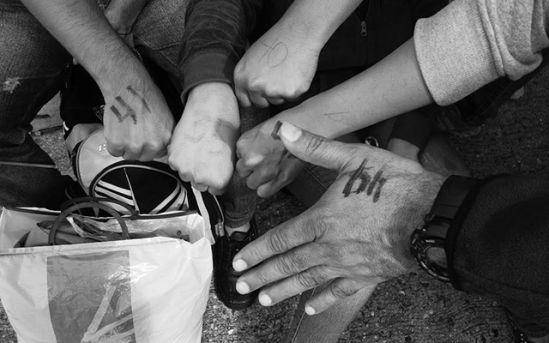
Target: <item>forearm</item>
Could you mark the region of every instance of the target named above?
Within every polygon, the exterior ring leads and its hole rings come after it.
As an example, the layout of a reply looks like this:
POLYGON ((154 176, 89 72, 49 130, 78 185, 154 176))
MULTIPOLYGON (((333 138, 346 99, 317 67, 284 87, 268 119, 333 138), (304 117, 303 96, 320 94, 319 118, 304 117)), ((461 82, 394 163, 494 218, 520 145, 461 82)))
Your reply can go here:
POLYGON ((49 1, 35 0, 22 0, 29 10, 60 43, 79 61, 94 78, 102 89, 110 82, 113 75, 112 71, 122 67, 130 72, 134 69, 142 67, 138 59, 116 34, 110 26, 95 0, 53 0, 49 1))
POLYGON ((234 67, 244 52, 247 44, 247 36, 255 24, 255 19, 261 4, 261 0, 191 0, 187 9, 185 34, 183 38, 183 49, 180 56, 179 64, 183 80, 183 97, 187 94, 190 89, 202 83, 209 82, 217 82, 232 84, 234 67))
POLYGON ((340 0, 336 1, 330 0, 295 0, 276 25, 288 28, 290 32, 301 34, 310 41, 318 42, 320 50, 335 31, 349 16, 360 4, 363 0, 340 0))
POLYGON ((283 112, 271 119, 272 124, 279 120, 287 121, 314 133, 330 138, 334 138, 400 114, 427 105, 433 101, 423 79, 417 61, 412 40, 409 41, 376 65, 347 81, 306 101, 300 105, 283 112))
POLYGON ((109 21, 112 23, 118 23, 118 27, 112 27, 119 33, 127 33, 131 32, 132 28, 136 21, 139 15, 150 0, 111 0, 105 12, 105 16, 109 17, 110 16, 112 20, 109 21))

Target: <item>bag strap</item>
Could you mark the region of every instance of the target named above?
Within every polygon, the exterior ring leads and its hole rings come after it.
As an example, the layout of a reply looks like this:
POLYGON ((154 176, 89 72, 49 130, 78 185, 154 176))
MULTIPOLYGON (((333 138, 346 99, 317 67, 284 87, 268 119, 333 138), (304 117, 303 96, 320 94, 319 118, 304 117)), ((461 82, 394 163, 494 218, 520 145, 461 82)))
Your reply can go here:
MULTIPOLYGON (((95 201, 88 201, 86 202, 81 202, 70 206, 63 210, 56 219, 49 234, 48 241, 49 245, 56 245, 55 240, 57 231, 62 223, 67 217, 75 212, 75 211, 86 208, 90 208, 102 210, 108 213, 114 217, 119 223, 121 227, 123 239, 129 239, 129 231, 127 226, 124 220, 120 214, 109 206, 99 202, 95 201)), ((101 198, 97 198, 98 201, 101 198)))
POLYGON ((127 210, 130 214, 130 218, 134 218, 138 216, 137 210, 128 204, 116 199, 100 197, 87 196, 83 197, 72 198, 62 203, 60 207, 62 211, 68 208, 73 205, 83 203, 103 203, 105 202, 115 204, 120 206, 127 210))

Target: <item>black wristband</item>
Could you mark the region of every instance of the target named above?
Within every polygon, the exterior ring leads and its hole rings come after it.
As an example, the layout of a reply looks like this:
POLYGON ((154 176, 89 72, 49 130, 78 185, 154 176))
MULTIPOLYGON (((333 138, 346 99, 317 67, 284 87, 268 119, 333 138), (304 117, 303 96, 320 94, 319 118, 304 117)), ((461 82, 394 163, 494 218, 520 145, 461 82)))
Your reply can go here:
POLYGON ((412 235, 410 247, 411 251, 421 268, 437 279, 444 281, 449 281, 453 279, 452 257, 453 253, 453 241, 459 230, 453 229, 456 225, 456 219, 462 211, 462 205, 466 203, 471 203, 467 199, 471 193, 471 190, 476 189, 479 183, 479 179, 457 176, 450 176, 443 184, 434 202, 431 210, 425 218, 424 223, 421 227, 416 229, 412 235), (439 265, 429 257, 429 250, 434 248, 439 249, 444 249, 446 257, 446 266, 439 265), (451 232, 452 237, 448 236, 451 232))

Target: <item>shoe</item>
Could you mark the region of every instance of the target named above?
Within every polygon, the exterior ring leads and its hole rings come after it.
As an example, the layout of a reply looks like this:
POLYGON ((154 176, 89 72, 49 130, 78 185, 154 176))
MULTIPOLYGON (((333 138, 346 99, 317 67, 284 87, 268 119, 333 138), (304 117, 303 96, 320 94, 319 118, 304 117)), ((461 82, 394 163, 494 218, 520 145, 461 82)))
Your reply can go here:
POLYGON ((215 235, 216 242, 213 246, 214 272, 214 281, 215 291, 219 300, 227 307, 234 310, 243 310, 251 306, 257 298, 258 290, 245 295, 242 295, 236 291, 236 284, 237 280, 242 274, 242 272, 236 272, 232 266, 232 262, 235 255, 246 245, 257 237, 257 227, 254 219, 252 218, 248 232, 233 232, 230 237, 224 232, 223 236, 215 235))

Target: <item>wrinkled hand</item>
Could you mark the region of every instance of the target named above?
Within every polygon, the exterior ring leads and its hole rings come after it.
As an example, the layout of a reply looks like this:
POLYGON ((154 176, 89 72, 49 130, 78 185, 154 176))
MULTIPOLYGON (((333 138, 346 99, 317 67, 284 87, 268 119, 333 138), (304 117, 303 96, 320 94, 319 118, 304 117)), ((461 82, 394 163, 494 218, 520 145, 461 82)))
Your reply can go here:
POLYGON ((235 144, 239 131, 239 116, 238 105, 232 89, 229 85, 221 83, 207 83, 195 87, 190 93, 182 117, 175 130, 169 148, 169 164, 174 170, 178 171, 181 178, 185 181, 191 182, 196 189, 209 192, 216 195, 222 194, 232 176, 234 168, 234 156, 235 144))
POLYGON ((314 206, 299 216, 278 226, 248 245, 235 256, 232 266, 238 271, 249 269, 237 282, 237 289, 241 294, 262 288, 258 299, 262 305, 269 306, 317 286, 326 285, 325 289, 307 302, 306 309, 307 314, 320 313, 340 299, 347 297, 364 288, 404 273, 415 265, 409 249, 410 236, 414 229, 421 224, 443 182, 443 177, 425 170, 416 162, 401 158, 389 152, 365 145, 353 145, 330 141, 284 123, 279 131, 281 139, 288 150, 297 157, 317 165, 339 171, 338 178, 314 206))
POLYGON ((102 83, 100 87, 105 100, 103 120, 105 128, 105 136, 109 153, 114 156, 121 156, 125 159, 146 161, 166 155, 166 147, 170 140, 173 127, 173 117, 162 94, 142 66, 131 69, 123 76, 130 76, 110 83, 102 83))
POLYGON ((301 161, 288 154, 282 142, 273 138, 272 133, 275 126, 271 121, 267 121, 242 134, 237 143, 237 155, 239 158, 236 165, 236 169, 240 176, 246 179, 247 186, 251 189, 257 190, 258 196, 265 198, 273 195, 285 186, 292 182, 303 168, 305 164, 301 161))
POLYGON ((249 48, 237 65, 234 72, 235 92, 242 106, 248 107, 253 104, 259 107, 267 107, 271 104, 278 105, 288 100, 296 99, 308 90, 317 68, 319 55, 322 45, 306 35, 285 25, 279 23, 274 26, 249 48))

